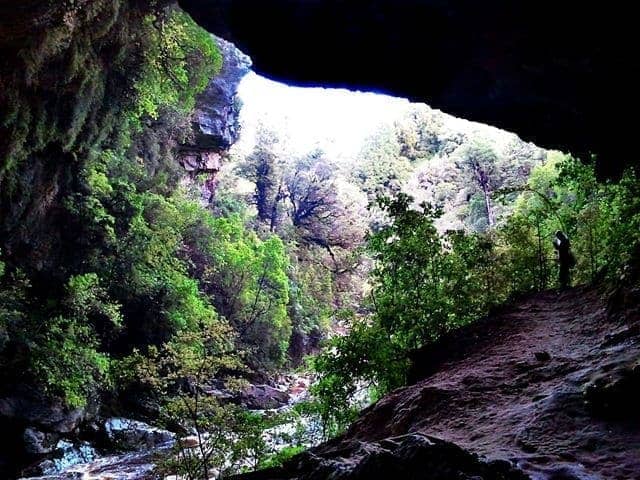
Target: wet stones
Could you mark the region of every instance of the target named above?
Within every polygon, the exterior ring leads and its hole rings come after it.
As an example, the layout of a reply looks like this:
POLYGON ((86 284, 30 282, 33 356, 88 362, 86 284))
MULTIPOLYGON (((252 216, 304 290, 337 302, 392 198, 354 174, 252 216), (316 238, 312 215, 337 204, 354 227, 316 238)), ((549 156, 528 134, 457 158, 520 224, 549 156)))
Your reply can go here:
POLYGON ((125 418, 111 418, 106 420, 104 426, 105 432, 110 442, 118 448, 129 450, 149 449, 161 446, 175 439, 175 434, 171 432, 151 426, 143 422, 125 418))
POLYGON ((278 389, 269 385, 264 384, 262 385, 250 385, 243 393, 240 402, 250 409, 266 410, 269 409, 276 409, 288 404, 290 397, 288 393, 278 389))

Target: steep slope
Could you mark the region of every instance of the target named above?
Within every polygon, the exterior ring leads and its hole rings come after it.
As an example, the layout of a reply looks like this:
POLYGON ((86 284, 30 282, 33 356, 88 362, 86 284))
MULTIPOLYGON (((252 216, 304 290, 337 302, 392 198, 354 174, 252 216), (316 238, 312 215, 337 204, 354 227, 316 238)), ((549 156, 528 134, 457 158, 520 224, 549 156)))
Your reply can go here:
MULTIPOLYGON (((440 352, 422 352, 422 358, 436 361, 444 351, 456 352, 458 358, 445 359, 436 372, 412 385, 393 392, 365 411, 343 436, 290 463, 284 470, 267 472, 249 477, 253 479, 306 478, 312 463, 330 462, 340 478, 358 478, 359 459, 353 453, 356 447, 407 434, 432 436, 447 441, 492 460, 508 460, 535 479, 631 479, 640 476, 640 420, 637 409, 640 380, 640 336, 637 312, 614 318, 595 289, 577 288, 560 294, 547 292, 529 297, 508 310, 451 338, 440 352)), ((416 460, 414 449, 411 455, 396 455, 390 452, 380 464, 392 472, 399 472, 400 465, 416 460)), ((441 463, 456 462, 456 457, 442 456, 441 463)), ((434 478, 423 472, 410 478, 434 478)), ((481 478, 501 478, 493 472, 481 478)))

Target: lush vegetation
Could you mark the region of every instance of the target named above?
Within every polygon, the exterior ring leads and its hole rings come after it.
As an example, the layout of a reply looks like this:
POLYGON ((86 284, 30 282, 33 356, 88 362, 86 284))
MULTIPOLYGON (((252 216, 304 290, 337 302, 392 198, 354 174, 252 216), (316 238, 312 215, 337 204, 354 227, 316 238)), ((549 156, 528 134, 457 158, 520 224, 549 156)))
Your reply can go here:
POLYGON ((359 390, 369 388, 373 399, 405 383, 411 352, 435 340, 443 334, 482 317, 494 306, 503 303, 520 294, 559 286, 552 242, 554 233, 560 229, 569 235, 577 262, 573 277, 574 284, 622 278, 640 239, 638 224, 640 217, 638 182, 636 174, 629 170, 619 182, 598 182, 592 165, 552 151, 547 162, 535 168, 526 184, 496 193, 514 203, 513 213, 493 229, 486 232, 447 231, 439 234, 434 224, 440 212, 427 203, 414 208, 411 197, 401 193, 391 197, 379 197, 377 203, 388 220, 387 224, 369 236, 367 246, 376 264, 371 273, 372 288, 369 300, 371 315, 355 319, 348 335, 335 338, 327 351, 314 361, 321 378, 315 387, 317 411, 330 432, 337 432, 352 419, 354 397, 359 390))
POLYGON ((311 364, 320 377, 312 388, 314 401, 301 407, 307 415, 320 418, 325 439, 345 428, 362 405, 405 383, 412 352, 448 332, 485 316, 491 309, 524 293, 557 287, 557 265, 552 239, 558 229, 570 237, 577 263, 573 270, 574 284, 618 278, 637 241, 638 202, 635 173, 629 172, 620 182, 598 182, 591 163, 584 163, 560 153, 543 151, 512 136, 481 127, 463 128, 429 109, 417 107, 402 121, 372 137, 352 164, 337 166, 323 151, 313 150, 302 156, 291 154, 275 133, 263 127, 253 152, 241 158, 222 177, 213 207, 218 212, 235 211, 239 205, 251 205, 249 225, 261 235, 278 235, 290 256, 291 316, 294 335, 308 336, 310 326, 319 331, 333 330, 337 332, 311 364), (248 178, 252 187, 242 193, 235 184, 248 178))
MULTIPOLYGON (((17 111, 2 124, 12 142, 6 150, 0 175, 3 237, 0 266, 0 376, 3 396, 23 392, 43 403, 61 401, 68 409, 91 409, 103 402, 115 413, 141 415, 183 432, 194 431, 199 435, 198 449, 180 448, 162 466, 168 471, 199 479, 224 463, 229 471, 248 467, 247 458, 254 457, 254 467, 269 456, 261 432, 272 423, 202 392, 220 381, 229 392, 239 392, 247 386, 242 377, 284 366, 292 332, 290 258, 282 240, 273 234, 258 235, 251 227, 243 204, 218 217, 178 186, 177 147, 192 135, 190 119, 196 96, 219 71, 222 60, 215 41, 178 8, 157 5, 143 12, 122 6, 102 33, 80 31, 70 47, 54 29, 42 41, 51 43, 38 59, 25 58, 43 63, 29 70, 35 89, 45 90, 45 65, 69 60, 64 52, 75 48, 78 55, 98 51, 85 68, 70 73, 69 90, 79 76, 87 86, 76 99, 66 99, 37 118, 38 126, 22 125, 21 118, 31 116, 34 108, 46 108, 18 96, 8 101, 17 111), (46 124, 70 112, 74 116, 71 128, 46 124), (61 168, 49 178, 38 176, 48 162, 61 168), (87 113, 102 108, 103 117, 87 113), (108 69, 99 67, 101 61, 110 62, 108 69), (29 135, 43 135, 32 142, 29 135), (139 31, 128 30, 135 23, 139 31)), ((77 21, 89 30, 95 15, 105 14, 106 5, 77 21)))
MULTIPOLYGON (((37 141, 11 145, 3 166, 3 194, 29 178, 35 185, 21 190, 22 197, 8 197, 3 220, 5 255, 0 273, 0 360, 3 388, 11 388, 19 382, 39 389, 45 396, 62 398, 70 407, 81 407, 102 395, 123 393, 124 400, 136 389, 149 392, 142 381, 123 374, 133 361, 154 358, 158 351, 181 351, 186 362, 199 351, 196 343, 185 344, 182 338, 206 328, 234 346, 224 351, 249 350, 253 361, 282 364, 289 328, 285 312, 288 303, 287 262, 278 238, 259 239, 244 227, 241 218, 215 219, 178 189, 174 147, 192 133, 188 119, 196 96, 221 67, 221 58, 214 40, 179 9, 159 7, 144 13, 122 7, 120 23, 114 19, 99 36, 92 32, 89 40, 70 46, 53 31, 44 39, 51 44, 39 58, 26 57, 27 61, 43 63, 30 69, 33 83, 44 82, 42 69, 66 48, 102 49, 106 30, 129 28, 133 21, 128 16, 141 15, 138 32, 117 32, 131 34, 140 43, 125 40, 110 69, 78 69, 69 75, 94 75, 81 80, 93 89, 73 107, 74 140, 65 140, 62 167, 75 177, 73 185, 52 185, 56 192, 55 227, 43 220, 44 230, 37 228, 39 211, 11 210, 26 204, 29 197, 42 210, 48 205, 34 189, 47 181, 27 177, 32 169, 58 152, 36 153, 42 144, 58 144, 58 130, 44 126, 48 136, 37 141), (229 287, 242 305, 223 315, 218 312, 231 291, 210 291, 212 285, 229 287), (127 82, 112 82, 122 91, 110 92, 98 86, 109 84, 109 76, 129 67, 127 82), (103 101, 114 108, 105 120, 87 116, 87 110, 103 101), (31 255, 24 255, 25 234, 30 235, 31 255), (243 276, 243 285, 233 285, 232 275, 243 276), (13 226, 13 214, 23 218, 20 228, 13 226), (46 255, 46 261, 38 262, 38 255, 46 255), (89 135, 98 128, 98 137, 89 135)), ((14 129, 13 140, 20 138, 18 115, 7 117, 5 127, 14 129)), ((159 377, 168 377, 180 368, 177 359, 172 367, 154 369, 159 377)), ((34 108, 27 100, 16 100, 16 108, 25 115, 34 108)), ((91 16, 104 13, 97 5, 91 16)), ((47 114, 38 121, 47 122, 47 114)))
POLYGON ((222 60, 214 40, 179 9, 156 2, 142 10, 117 2, 96 2, 94 7, 77 12, 78 34, 71 35, 67 24, 52 29, 36 44, 26 46, 22 56, 28 88, 2 93, 3 118, 0 181, 0 393, 8 395, 19 386, 43 402, 61 400, 68 409, 88 408, 103 401, 113 412, 133 412, 197 437, 195 448, 180 441, 162 469, 192 479, 205 478, 222 465, 228 471, 274 465, 299 452, 305 442, 300 438, 278 453, 267 448, 263 431, 285 420, 252 415, 213 392, 240 395, 250 379, 264 377, 285 368, 305 368, 304 356, 322 351, 310 363, 319 379, 312 388, 313 399, 290 414, 320 418, 323 438, 335 435, 353 419, 360 405, 406 383, 410 353, 487 314, 494 307, 524 293, 557 287, 552 235, 559 229, 569 235, 576 260, 573 283, 620 278, 640 239, 640 193, 635 171, 616 182, 598 182, 591 163, 540 149, 496 130, 463 126, 425 107, 414 107, 403 120, 371 137, 354 161, 341 165, 318 148, 301 155, 290 153, 275 133, 264 127, 252 152, 229 163, 210 205, 202 205, 183 183, 175 159, 177 147, 192 135, 190 119, 196 96, 220 69, 222 60), (51 82, 46 69, 65 65, 65 77, 51 82), (102 31, 90 30, 99 17, 102 31), (59 102, 37 102, 50 96, 59 102))

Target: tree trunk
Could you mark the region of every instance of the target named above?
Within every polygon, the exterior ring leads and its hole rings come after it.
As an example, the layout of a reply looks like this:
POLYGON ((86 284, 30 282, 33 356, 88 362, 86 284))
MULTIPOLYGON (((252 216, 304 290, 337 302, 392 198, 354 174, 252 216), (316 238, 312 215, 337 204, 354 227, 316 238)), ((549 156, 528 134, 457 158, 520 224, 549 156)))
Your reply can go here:
POLYGON ((489 185, 489 181, 487 176, 480 166, 478 162, 474 162, 473 166, 475 175, 482 189, 485 203, 485 207, 487 216, 488 226, 491 227, 495 224, 495 221, 490 197, 491 193, 489 185))

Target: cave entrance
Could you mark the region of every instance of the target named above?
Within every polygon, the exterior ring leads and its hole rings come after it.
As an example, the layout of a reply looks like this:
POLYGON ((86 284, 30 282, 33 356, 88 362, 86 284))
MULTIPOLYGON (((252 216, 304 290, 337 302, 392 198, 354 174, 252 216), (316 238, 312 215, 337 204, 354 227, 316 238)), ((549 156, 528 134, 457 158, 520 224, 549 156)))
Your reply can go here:
POLYGON ((289 86, 250 72, 241 81, 238 88, 240 134, 218 179, 218 198, 226 202, 231 191, 256 204, 257 214, 274 230, 283 219, 292 215, 295 192, 290 191, 303 176, 312 176, 324 193, 346 198, 353 211, 363 211, 381 195, 392 195, 402 192, 414 198, 415 205, 426 202, 443 207, 444 214, 437 222, 442 231, 454 229, 484 231, 493 226, 509 210, 496 203, 492 197, 495 191, 524 184, 533 168, 547 161, 548 152, 522 140, 514 134, 489 126, 453 117, 424 104, 382 94, 333 88, 289 86))

